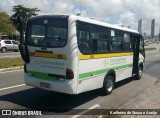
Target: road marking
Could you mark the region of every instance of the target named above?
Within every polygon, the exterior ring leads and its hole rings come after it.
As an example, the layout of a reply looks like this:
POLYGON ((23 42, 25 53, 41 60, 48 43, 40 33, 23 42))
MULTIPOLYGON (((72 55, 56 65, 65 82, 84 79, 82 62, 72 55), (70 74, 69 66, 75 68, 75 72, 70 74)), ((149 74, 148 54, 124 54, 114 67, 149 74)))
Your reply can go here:
POLYGON ((16 70, 10 71, 6 71, 2 72, 4 71, 0 72, 1 73, 6 73, 19 71, 23 71, 25 69, 18 69, 16 70))
POLYGON ((77 118, 91 110, 96 108, 100 108, 100 106, 101 105, 97 104, 95 105, 94 105, 86 110, 83 111, 78 114, 80 115, 75 115, 70 118, 77 118))
POLYGON ((9 87, 3 88, 0 89, 0 91, 9 89, 19 87, 27 85, 25 84, 20 84, 22 85, 17 85, 9 87))

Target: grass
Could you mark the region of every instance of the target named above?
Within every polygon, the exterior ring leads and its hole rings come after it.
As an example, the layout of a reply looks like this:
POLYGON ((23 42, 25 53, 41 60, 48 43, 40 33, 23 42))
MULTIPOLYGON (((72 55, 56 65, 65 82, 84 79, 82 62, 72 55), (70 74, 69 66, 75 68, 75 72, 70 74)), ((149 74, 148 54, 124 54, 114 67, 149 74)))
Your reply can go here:
POLYGON ((149 51, 158 50, 156 48, 145 48, 145 51, 149 51))
POLYGON ((24 63, 22 59, 23 58, 17 57, 19 58, 0 58, 0 69, 13 67, 22 66, 24 65, 24 63))

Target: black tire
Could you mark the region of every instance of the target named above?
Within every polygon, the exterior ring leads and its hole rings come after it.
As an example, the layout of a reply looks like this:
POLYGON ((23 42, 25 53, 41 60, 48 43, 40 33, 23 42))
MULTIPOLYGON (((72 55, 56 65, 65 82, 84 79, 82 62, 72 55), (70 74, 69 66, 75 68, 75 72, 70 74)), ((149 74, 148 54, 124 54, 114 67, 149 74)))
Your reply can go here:
POLYGON ((114 82, 115 78, 111 75, 110 75, 108 76, 104 79, 104 81, 102 91, 104 95, 108 95, 112 93, 114 86, 114 82))
POLYGON ((1 50, 4 54, 7 50, 4 46, 1 50))
POLYGON ((139 80, 142 78, 143 68, 142 66, 139 66, 138 73, 136 76, 136 79, 139 80))

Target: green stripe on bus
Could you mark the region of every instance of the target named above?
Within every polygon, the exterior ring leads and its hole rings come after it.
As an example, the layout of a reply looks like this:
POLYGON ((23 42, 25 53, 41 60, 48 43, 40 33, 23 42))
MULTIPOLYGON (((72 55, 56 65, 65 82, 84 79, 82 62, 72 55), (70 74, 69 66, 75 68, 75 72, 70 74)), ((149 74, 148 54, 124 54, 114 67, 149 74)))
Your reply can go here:
POLYGON ((66 78, 61 78, 64 80, 58 80, 54 77, 47 76, 49 75, 46 73, 37 72, 33 71, 27 71, 27 73, 28 75, 38 79, 40 79, 52 81, 64 81, 65 79, 66 78))
POLYGON ((107 73, 110 69, 121 70, 119 69, 124 69, 128 67, 131 67, 133 65, 131 64, 126 64, 128 65, 124 65, 111 68, 104 69, 96 71, 89 72, 80 74, 79 76, 79 80, 80 79, 88 78, 89 77, 98 75, 107 73))

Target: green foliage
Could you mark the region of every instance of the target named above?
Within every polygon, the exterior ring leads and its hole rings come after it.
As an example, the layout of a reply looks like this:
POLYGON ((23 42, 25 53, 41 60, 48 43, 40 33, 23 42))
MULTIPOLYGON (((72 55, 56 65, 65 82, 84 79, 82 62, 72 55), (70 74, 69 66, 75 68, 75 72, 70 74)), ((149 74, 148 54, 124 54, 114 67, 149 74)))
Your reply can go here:
POLYGON ((24 22, 25 22, 31 17, 37 15, 36 12, 37 12, 41 11, 37 8, 27 8, 22 5, 17 5, 12 7, 14 8, 11 10, 15 13, 11 16, 11 19, 13 22, 18 32, 19 30, 20 32, 20 24, 17 19, 18 16, 23 18, 24 22))
POLYGON ((15 28, 12 23, 12 20, 11 22, 9 15, 5 12, 1 12, 0 10, 0 33, 10 35, 11 34, 15 34, 15 28))
POLYGON ((145 51, 149 51, 158 50, 156 48, 145 48, 145 51))
POLYGON ((13 67, 22 66, 24 65, 24 63, 22 59, 23 58, 18 57, 16 58, 1 58, 0 61, 1 62, 0 65, 0 69, 13 67))

